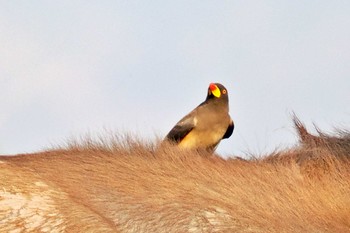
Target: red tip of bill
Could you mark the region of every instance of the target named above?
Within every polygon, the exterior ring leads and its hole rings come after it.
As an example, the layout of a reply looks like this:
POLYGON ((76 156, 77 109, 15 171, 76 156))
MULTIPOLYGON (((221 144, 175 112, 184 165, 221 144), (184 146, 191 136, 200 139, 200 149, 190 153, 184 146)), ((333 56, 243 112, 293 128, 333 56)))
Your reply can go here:
POLYGON ((213 83, 210 83, 209 88, 212 92, 213 91, 218 87, 213 83))

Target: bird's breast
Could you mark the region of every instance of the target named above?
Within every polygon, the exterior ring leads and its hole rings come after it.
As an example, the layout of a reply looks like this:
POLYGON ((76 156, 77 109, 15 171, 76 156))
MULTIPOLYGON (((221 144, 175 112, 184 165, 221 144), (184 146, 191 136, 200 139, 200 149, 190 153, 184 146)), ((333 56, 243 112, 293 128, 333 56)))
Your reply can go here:
POLYGON ((226 131, 228 124, 227 122, 227 124, 223 124, 203 125, 197 125, 189 134, 188 133, 178 145, 182 148, 188 149, 195 148, 206 148, 215 146, 219 143, 226 131))

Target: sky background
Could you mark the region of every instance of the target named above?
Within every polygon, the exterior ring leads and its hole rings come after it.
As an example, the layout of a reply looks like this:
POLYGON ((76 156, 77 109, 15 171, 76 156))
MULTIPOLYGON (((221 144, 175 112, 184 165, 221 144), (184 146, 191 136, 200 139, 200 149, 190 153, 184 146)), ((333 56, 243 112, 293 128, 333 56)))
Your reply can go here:
POLYGON ((217 150, 222 156, 269 153, 275 149, 294 145, 297 141, 291 118, 293 110, 311 130, 314 123, 327 132, 332 132, 334 127, 350 128, 350 1, 282 1, 70 1, 33 1, 1 0, 0 5, 0 154, 13 154, 38 151, 53 145, 59 145, 71 138, 108 131, 132 133, 146 139, 165 136, 177 121, 205 99, 209 82, 220 82, 228 89, 230 100, 230 113, 235 122, 236 128, 231 138, 222 141, 217 150))

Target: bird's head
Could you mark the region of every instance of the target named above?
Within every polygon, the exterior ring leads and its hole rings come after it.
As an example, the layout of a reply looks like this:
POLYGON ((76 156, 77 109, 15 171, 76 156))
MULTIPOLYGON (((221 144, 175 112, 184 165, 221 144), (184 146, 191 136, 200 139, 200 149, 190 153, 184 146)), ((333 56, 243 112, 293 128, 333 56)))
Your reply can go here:
POLYGON ((220 99, 228 101, 228 94, 227 90, 222 84, 218 83, 211 83, 209 86, 208 91, 207 100, 210 99, 220 99))

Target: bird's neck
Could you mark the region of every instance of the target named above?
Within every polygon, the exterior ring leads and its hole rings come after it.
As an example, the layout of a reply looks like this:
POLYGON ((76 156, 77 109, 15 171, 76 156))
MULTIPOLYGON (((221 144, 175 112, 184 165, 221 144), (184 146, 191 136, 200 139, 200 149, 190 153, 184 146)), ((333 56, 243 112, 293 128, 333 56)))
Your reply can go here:
POLYGON ((220 108, 220 109, 228 112, 229 110, 229 106, 227 101, 219 101, 216 99, 207 99, 205 102, 208 104, 212 105, 213 108, 220 108))

